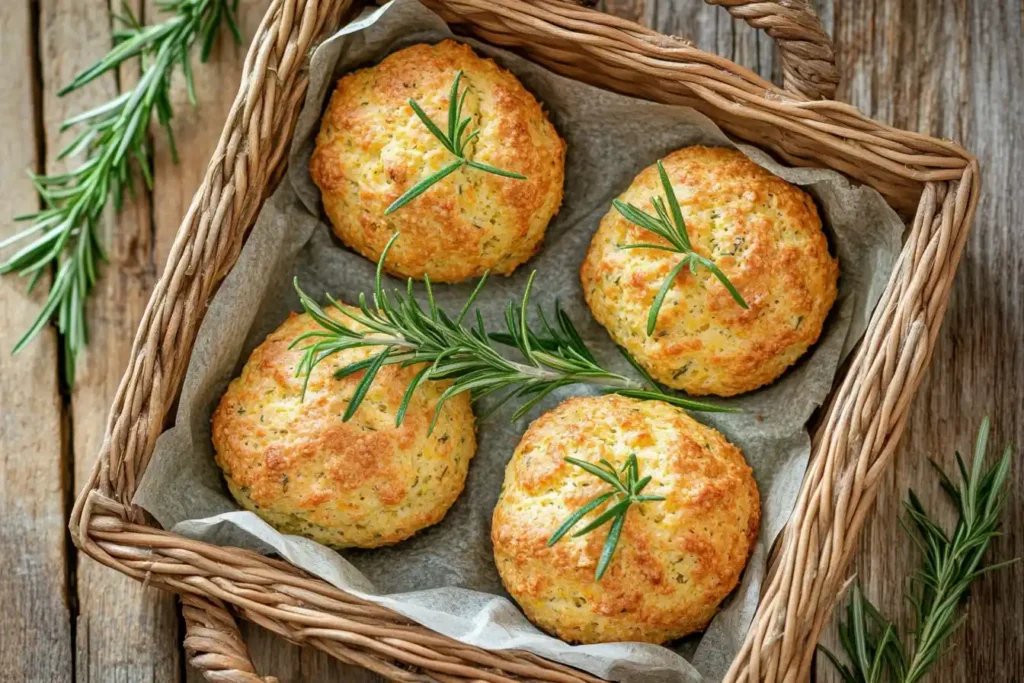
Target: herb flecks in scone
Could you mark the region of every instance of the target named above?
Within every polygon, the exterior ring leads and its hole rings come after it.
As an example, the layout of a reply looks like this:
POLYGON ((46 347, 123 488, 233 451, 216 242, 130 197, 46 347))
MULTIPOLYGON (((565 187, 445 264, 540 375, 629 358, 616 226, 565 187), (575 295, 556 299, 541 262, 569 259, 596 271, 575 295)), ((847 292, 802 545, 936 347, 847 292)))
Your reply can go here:
MULTIPOLYGON (((347 348, 324 358, 304 377, 296 373, 305 353, 294 347, 294 340, 322 329, 310 315, 292 315, 252 352, 239 377, 230 384, 213 417, 212 433, 217 463, 223 470, 229 489, 237 501, 282 532, 302 535, 332 547, 375 547, 395 543, 440 520, 461 493, 476 446, 474 418, 467 395, 454 396, 438 407, 449 382, 424 381, 407 401, 404 395, 423 367, 392 365, 379 369, 368 383, 366 369, 336 379, 336 371, 373 357, 377 349, 372 345, 347 348), (395 425, 399 408, 405 413, 400 425, 395 425)), ((339 320, 345 317, 335 308, 329 314, 339 320)), ((369 332, 346 318, 346 325, 369 332)))
POLYGON ((491 534, 496 564, 506 589, 533 623, 567 642, 588 643, 630 641, 662 643, 704 628, 738 581, 759 530, 760 502, 754 478, 740 451, 718 432, 693 420, 682 410, 657 400, 641 401, 615 395, 569 399, 531 423, 507 465, 503 487, 493 514, 491 534), (576 522, 577 533, 567 533, 567 521, 576 522))
POLYGON ((672 153, 640 173, 603 218, 593 238, 580 272, 584 295, 596 320, 658 382, 693 395, 733 396, 773 382, 817 341, 837 294, 838 265, 832 257, 815 204, 808 194, 758 166, 739 151, 724 148, 688 147, 672 153), (654 204, 655 217, 636 209, 654 204))
POLYGON ((404 238, 384 264, 390 274, 444 282, 456 282, 491 273, 508 275, 540 249, 547 226, 563 200, 565 145, 534 96, 510 73, 488 59, 477 56, 469 46, 448 40, 435 45, 417 44, 389 55, 378 65, 347 74, 338 83, 323 118, 310 165, 311 177, 320 189, 326 213, 343 243, 376 262, 393 233, 401 232, 404 238))

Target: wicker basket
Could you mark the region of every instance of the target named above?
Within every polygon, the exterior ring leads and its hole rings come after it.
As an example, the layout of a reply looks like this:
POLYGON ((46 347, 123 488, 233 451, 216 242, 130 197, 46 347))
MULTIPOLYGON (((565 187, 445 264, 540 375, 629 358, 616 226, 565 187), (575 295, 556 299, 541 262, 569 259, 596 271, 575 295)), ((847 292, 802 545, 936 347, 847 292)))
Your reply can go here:
MULTIPOLYGON (((979 176, 976 159, 954 144, 875 123, 850 106, 831 101, 838 77, 829 40, 803 0, 713 0, 780 41, 785 82, 783 90, 732 63, 626 21, 559 0, 428 0, 457 30, 521 52, 555 71, 614 91, 699 109, 732 136, 765 148, 790 165, 830 167, 877 189, 909 222, 904 248, 867 331, 814 429, 811 459, 795 511, 774 552, 759 608, 727 681, 791 681, 807 679, 816 641, 844 584, 847 561, 904 426, 912 397, 927 366, 978 198, 979 176)), ((592 681, 593 677, 524 652, 490 652, 455 642, 376 605, 359 600, 287 564, 250 552, 187 540, 154 527, 130 502, 179 390, 206 303, 236 259, 249 226, 282 170, 295 118, 306 90, 305 64, 312 46, 363 4, 349 0, 274 0, 250 48, 239 90, 213 159, 178 233, 166 267, 149 302, 136 337, 131 358, 112 407, 98 464, 73 510, 71 532, 77 547, 100 562, 153 585, 181 594, 187 626, 186 648, 209 681, 263 681, 254 671, 232 615, 233 611, 295 642, 309 644, 395 680, 592 681)))

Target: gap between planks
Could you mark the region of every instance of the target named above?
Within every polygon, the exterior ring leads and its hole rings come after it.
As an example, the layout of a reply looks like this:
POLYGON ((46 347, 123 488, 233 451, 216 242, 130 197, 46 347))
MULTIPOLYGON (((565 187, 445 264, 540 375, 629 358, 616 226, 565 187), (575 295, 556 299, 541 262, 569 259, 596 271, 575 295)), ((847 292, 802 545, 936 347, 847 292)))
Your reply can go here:
MULTIPOLYGON (((69 577, 65 466, 62 439, 62 403, 57 380, 57 335, 49 326, 16 358, 8 352, 35 317, 47 284, 44 280, 35 294, 26 294, 24 280, 8 277, 0 279, 0 500, 0 620, 0 672, 31 672, 35 680, 63 682, 72 680, 72 606, 67 589, 69 577)), ((0 238, 14 233, 20 226, 11 223, 9 216, 33 212, 40 206, 25 169, 40 170, 44 152, 38 123, 41 112, 36 36, 39 23, 35 5, 28 0, 9 0, 0 4, 0 25, 5 33, 0 43, 0 87, 6 97, 0 98, 0 153, 4 162, 0 166, 0 238)))

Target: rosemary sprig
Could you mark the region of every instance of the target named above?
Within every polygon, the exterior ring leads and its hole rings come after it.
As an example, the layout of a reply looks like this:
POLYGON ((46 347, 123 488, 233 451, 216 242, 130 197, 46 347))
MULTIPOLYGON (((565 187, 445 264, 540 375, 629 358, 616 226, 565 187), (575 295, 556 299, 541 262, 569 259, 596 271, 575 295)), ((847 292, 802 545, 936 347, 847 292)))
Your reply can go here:
POLYGON ((565 461, 584 470, 611 485, 612 490, 594 498, 570 515, 548 540, 547 546, 551 547, 556 543, 589 513, 609 502, 613 503, 586 525, 574 533, 572 537, 580 537, 610 522, 611 526, 600 556, 595 575, 597 581, 602 578, 611 561, 619 540, 630 505, 665 500, 663 496, 643 495, 642 491, 651 481, 650 474, 640 480, 636 455, 631 453, 619 471, 605 459, 601 459, 598 465, 567 456, 565 461))
POLYGON ((656 295, 649 312, 646 329, 648 336, 653 335, 658 315, 671 286, 684 267, 688 267, 691 274, 695 274, 698 266, 706 267, 726 288, 735 300, 745 310, 748 306, 738 291, 714 262, 693 250, 681 209, 662 162, 658 160, 657 165, 665 197, 653 197, 651 201, 657 215, 651 215, 630 204, 617 199, 613 200, 613 205, 620 214, 629 221, 663 238, 669 244, 644 243, 617 245, 621 249, 654 249, 683 254, 682 258, 670 272, 656 295))
POLYGON ((96 225, 109 200, 119 211, 126 191, 133 192, 132 161, 139 168, 147 187, 152 188, 152 149, 147 130, 153 115, 167 133, 173 157, 177 159, 170 123, 173 113, 170 94, 172 72, 180 64, 192 105, 196 103, 190 59, 191 47, 198 39, 201 43, 200 59, 206 62, 222 22, 226 22, 238 42, 242 40, 236 24, 237 0, 156 0, 160 9, 173 15, 162 23, 143 27, 125 6, 122 14, 114 17, 123 26, 113 33, 113 46, 106 56, 77 76, 59 92, 59 96, 80 88, 132 58, 140 59, 141 75, 134 88, 101 105, 64 121, 62 130, 78 126, 81 132, 58 155, 57 160, 84 153, 85 160, 70 172, 31 176, 45 207, 38 212, 14 217, 18 221, 30 221, 30 226, 0 243, 1 249, 32 239, 0 265, 0 274, 13 272, 30 277, 29 291, 51 267, 57 268, 46 300, 37 318, 13 348, 16 354, 53 318, 63 338, 66 380, 73 384, 77 353, 87 344, 85 305, 97 277, 98 261, 105 260, 96 225))
POLYGON ((290 348, 302 347, 303 355, 295 372, 304 377, 303 394, 314 367, 333 354, 346 349, 373 347, 381 349, 371 357, 342 367, 333 376, 338 379, 365 370, 343 419, 351 419, 381 366, 397 364, 404 366, 426 363, 409 386, 396 415, 396 424, 401 424, 415 389, 426 380, 452 379, 452 385, 440 396, 434 418, 435 423, 446 400, 468 390, 474 400, 508 389, 494 408, 512 399, 523 401, 512 418, 516 420, 556 389, 575 384, 593 384, 614 393, 641 399, 656 399, 691 410, 729 411, 723 407, 663 393, 655 384, 645 384, 603 368, 588 349, 565 312, 557 306, 553 324, 541 315, 541 331, 531 328, 527 315, 533 278, 532 274, 518 307, 510 301, 506 309, 506 332, 496 335, 489 334, 478 309, 474 328, 462 325, 488 278, 483 276, 455 319, 437 306, 429 279, 424 280, 428 305, 425 311, 414 297, 412 278, 407 281, 406 294, 384 292, 382 281, 383 264, 398 235, 390 239, 378 261, 372 307, 361 293, 357 312, 344 307, 328 295, 329 306, 342 315, 332 317, 294 283, 304 310, 317 322, 320 328, 295 338, 290 348), (524 362, 508 360, 494 347, 493 341, 517 348, 524 362), (369 330, 358 330, 345 323, 346 317, 369 330))
POLYGON ((409 103, 416 115, 449 152, 456 158, 434 173, 420 181, 404 193, 385 210, 385 215, 389 215, 422 194, 433 185, 464 166, 505 177, 522 180, 527 176, 498 168, 470 159, 466 154, 466 145, 479 135, 479 128, 467 134, 467 128, 473 117, 462 118, 462 111, 468 91, 468 87, 459 94, 459 87, 463 73, 460 69, 455 75, 449 98, 447 133, 435 124, 415 100, 409 98, 409 103))
POLYGON ((943 487, 957 508, 959 516, 953 535, 949 536, 928 514, 912 490, 904 504, 909 523, 901 521, 908 534, 922 552, 922 564, 910 578, 907 600, 913 607, 915 618, 912 650, 901 640, 894 627, 863 595, 858 586, 854 586, 847 612, 847 620, 839 625, 840 642, 851 664, 843 664, 836 655, 823 646, 818 647, 835 666, 846 683, 880 683, 884 681, 918 683, 946 650, 946 642, 967 617, 958 614, 960 605, 966 600, 971 583, 982 574, 1007 565, 1014 561, 983 566, 982 558, 992 538, 999 534, 1000 516, 1006 499, 1002 490, 1010 468, 1012 449, 1008 447, 998 462, 986 469, 984 464, 989 434, 989 421, 986 417, 979 430, 970 471, 956 453, 960 484, 956 484, 933 462, 943 487))

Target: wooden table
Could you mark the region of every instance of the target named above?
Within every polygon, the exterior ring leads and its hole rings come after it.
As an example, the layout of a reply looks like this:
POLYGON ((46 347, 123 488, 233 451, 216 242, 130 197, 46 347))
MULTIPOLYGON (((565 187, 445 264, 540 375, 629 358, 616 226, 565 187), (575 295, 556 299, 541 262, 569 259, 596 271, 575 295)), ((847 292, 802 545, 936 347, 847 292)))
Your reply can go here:
MULTIPOLYGON (((164 137, 154 135, 156 188, 102 221, 109 259, 88 311, 92 339, 71 390, 60 379, 58 338, 52 327, 16 358, 6 353, 37 312, 40 296, 25 294, 23 281, 8 276, 0 284, 0 679, 19 681, 171 682, 201 678, 183 662, 181 613, 173 596, 145 587, 74 552, 66 528, 70 506, 100 446, 106 414, 126 362, 135 329, 176 230, 213 149, 239 78, 244 49, 222 40, 209 63, 195 70, 201 108, 192 111, 179 87, 175 125, 181 160, 173 165, 164 137)), ((1024 443, 1024 381, 1024 256, 1024 38, 1020 0, 818 0, 814 3, 836 43, 842 79, 839 96, 885 123, 958 140, 981 158, 984 193, 929 374, 919 393, 896 463, 886 479, 854 566, 866 590, 890 614, 907 614, 900 597, 903 577, 915 566, 916 556, 894 519, 909 486, 930 506, 952 519, 926 458, 951 466, 954 448, 968 449, 982 415, 993 417, 995 443, 1024 443)), ((61 120, 109 98, 136 76, 132 68, 63 99, 55 97, 57 89, 109 47, 108 0, 3 0, 0 4, 0 237, 15 228, 7 218, 39 206, 24 170, 55 171, 55 156, 67 137, 58 131, 61 120)), ((972 594, 967 620, 931 682, 1024 680, 1024 570, 1020 564, 981 580, 972 594)), ((680 36, 778 80, 778 59, 770 40, 715 8, 690 0, 608 0, 606 9, 680 36)), ((287 644, 250 625, 244 628, 259 670, 288 681, 368 681, 376 679, 311 650, 287 644)), ((1017 459, 1005 525, 1008 533, 993 544, 991 560, 1024 556, 1024 461, 1017 459)), ((266 6, 266 0, 247 0, 242 7, 242 30, 251 38, 266 6)), ((153 0, 129 0, 146 22, 157 18, 153 0)), ((838 680, 821 662, 816 675, 822 681, 838 680)))

